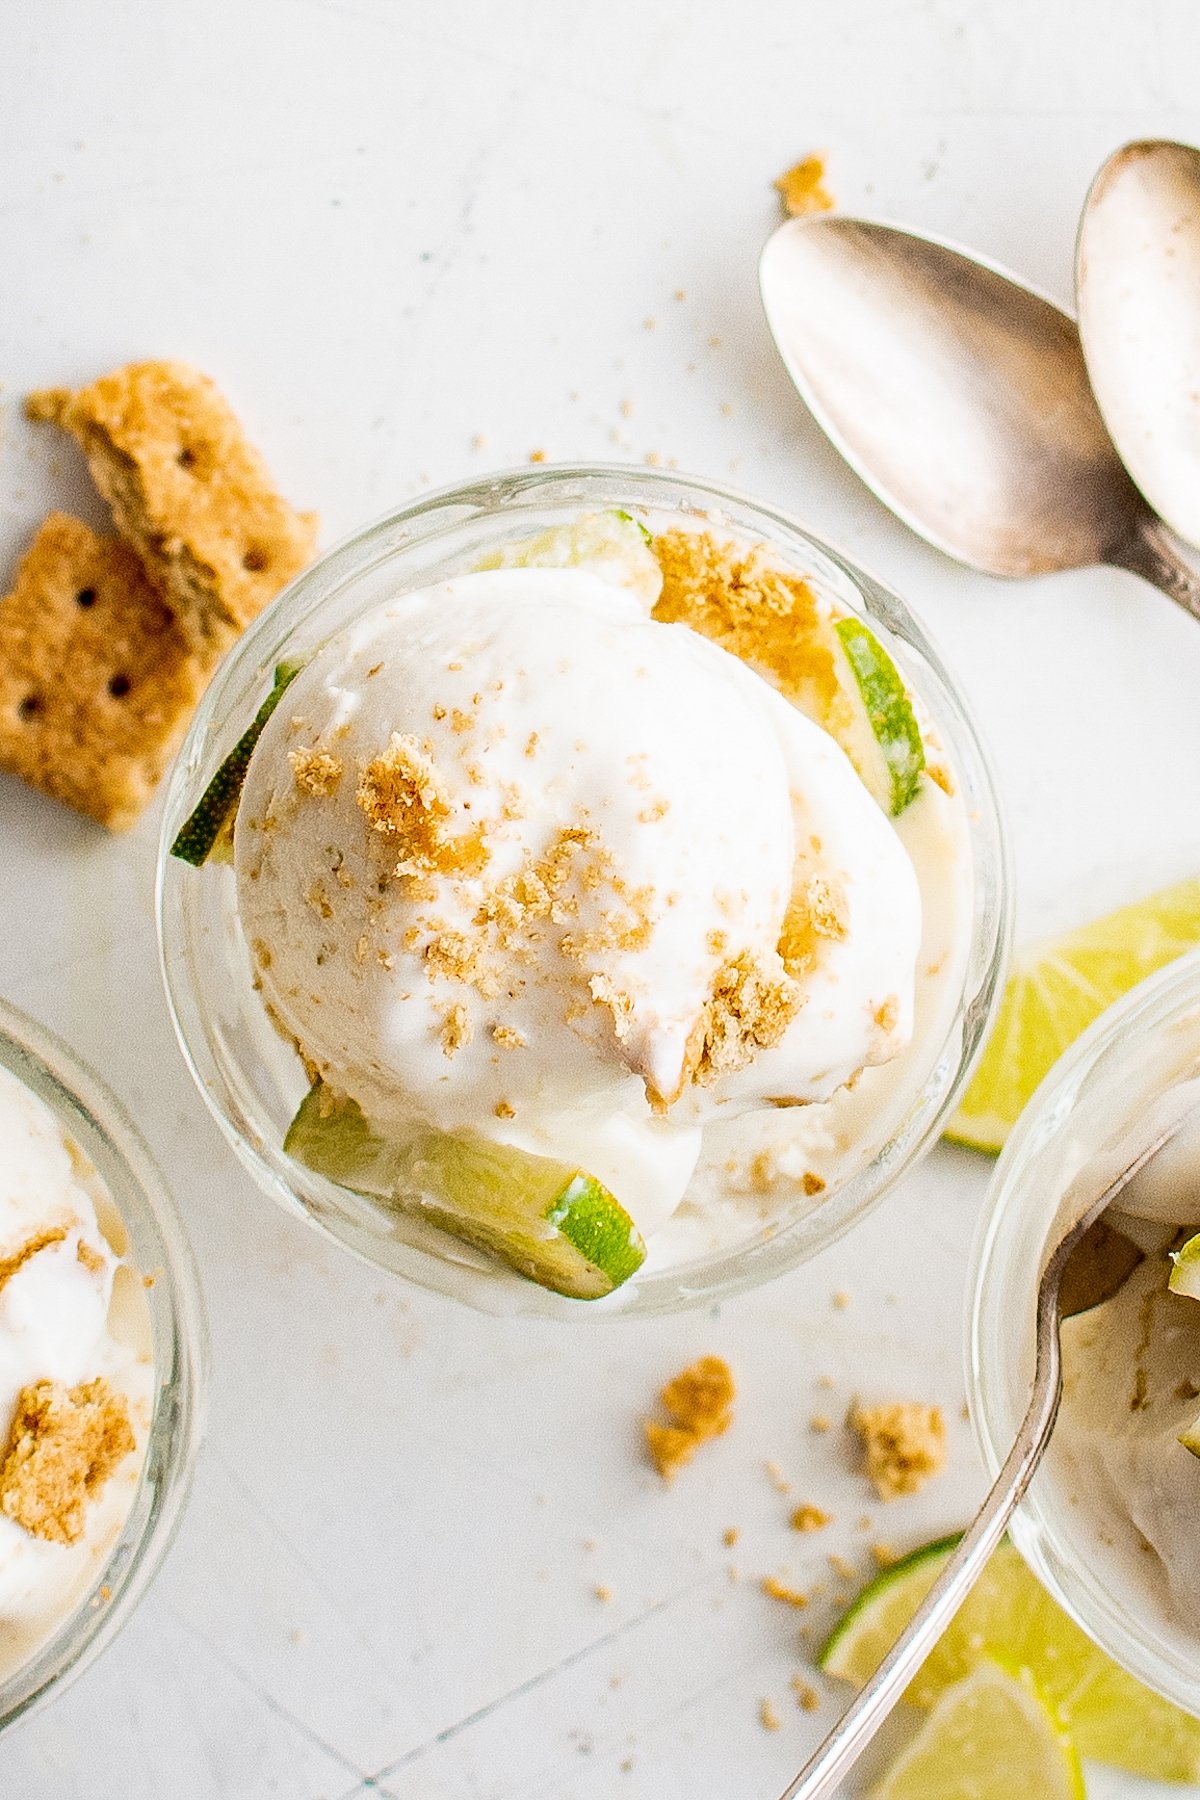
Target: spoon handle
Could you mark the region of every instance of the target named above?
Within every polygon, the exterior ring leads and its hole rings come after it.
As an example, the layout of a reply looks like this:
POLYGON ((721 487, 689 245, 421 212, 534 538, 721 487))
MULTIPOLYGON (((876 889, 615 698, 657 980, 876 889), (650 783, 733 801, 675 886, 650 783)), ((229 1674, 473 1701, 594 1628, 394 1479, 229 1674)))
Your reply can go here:
POLYGON ((1141 576, 1166 594, 1195 618, 1200 619, 1200 572, 1188 558, 1187 549, 1156 516, 1148 514, 1138 522, 1136 530, 1109 556, 1110 563, 1141 576))
POLYGON ((1024 1494, 1049 1439, 1061 1398, 1061 1352, 1056 1327, 1039 1334, 1037 1367, 1029 1406, 1015 1442, 988 1496, 959 1545, 897 1642, 780 1800, 830 1800, 949 1623, 1002 1538, 1010 1516, 1024 1494))

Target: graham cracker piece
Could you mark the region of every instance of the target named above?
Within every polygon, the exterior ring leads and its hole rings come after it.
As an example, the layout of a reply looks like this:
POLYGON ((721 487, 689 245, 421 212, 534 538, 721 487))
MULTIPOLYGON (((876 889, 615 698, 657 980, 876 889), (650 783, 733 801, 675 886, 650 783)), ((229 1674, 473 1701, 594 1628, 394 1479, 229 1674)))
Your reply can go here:
POLYGON ((315 516, 297 514, 279 495, 262 456, 248 441, 227 402, 210 379, 180 361, 149 361, 125 366, 79 390, 51 389, 32 394, 25 405, 29 418, 55 420, 80 441, 98 489, 111 506, 118 531, 135 548, 193 644, 226 647, 314 555, 315 516))
POLYGON ((19 1396, 6 1452, 0 1468, 0 1510, 34 1536, 54 1543, 73 1544, 84 1535, 87 1503, 98 1495, 121 1461, 137 1447, 125 1397, 100 1377, 69 1390, 59 1383, 42 1381, 23 1388, 19 1396))
POLYGON ((736 1389, 732 1373, 722 1358, 703 1356, 668 1382, 661 1391, 662 1404, 675 1422, 666 1426, 648 1418, 644 1423, 647 1445, 652 1459, 662 1479, 670 1481, 679 1466, 691 1460, 700 1443, 726 1433, 732 1421, 736 1389))
POLYGON ((944 1467, 947 1453, 944 1417, 939 1407, 909 1401, 864 1407, 856 1402, 848 1415, 848 1424, 861 1437, 866 1454, 867 1472, 882 1500, 917 1492, 944 1467))
POLYGON ((130 827, 152 796, 175 751, 211 669, 212 653, 202 659, 188 646, 169 608, 152 588, 134 551, 117 539, 101 537, 72 516, 56 512, 46 519, 18 568, 13 589, 0 603, 0 766, 115 831, 130 827))

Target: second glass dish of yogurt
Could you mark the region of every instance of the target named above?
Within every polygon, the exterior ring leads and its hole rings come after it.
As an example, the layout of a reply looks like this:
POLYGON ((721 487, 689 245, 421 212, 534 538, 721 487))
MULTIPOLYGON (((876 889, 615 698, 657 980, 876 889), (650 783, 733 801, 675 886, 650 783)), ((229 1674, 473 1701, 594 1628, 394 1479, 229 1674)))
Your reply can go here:
POLYGON ((262 1008, 309 1083, 282 1144, 291 1160, 438 1233, 452 1261, 468 1253, 569 1299, 600 1299, 667 1267, 700 1262, 834 1195, 901 1123, 959 1011, 977 909, 967 808, 951 755, 879 634, 790 566, 780 551, 707 518, 607 506, 540 530, 515 528, 454 571, 376 600, 317 642, 288 644, 242 735, 174 832, 174 857, 207 866, 171 879, 223 883, 228 917, 262 1008))
POLYGON ((112 1247, 124 1235, 106 1188, 45 1103, 0 1066, 0 1424, 8 1429, 0 1456, 0 1686, 26 1663, 86 1595, 125 1523, 141 1473, 155 1390, 149 1319, 140 1276, 112 1247))
POLYGON ((1135 1158, 1175 1132, 1131 1180, 1105 1216, 1112 1233, 1104 1253, 1106 1299, 1062 1323, 1063 1400, 1046 1458, 1012 1530, 1018 1545, 1053 1592, 1097 1641, 1136 1676, 1200 1716, 1200 1475, 1200 1240, 1200 958, 1192 955, 1148 981, 1100 1019, 1044 1082, 1001 1158, 977 1249, 969 1349, 973 1418, 993 1466, 1006 1450, 1028 1388, 1035 1288, 1047 1248, 1135 1158))

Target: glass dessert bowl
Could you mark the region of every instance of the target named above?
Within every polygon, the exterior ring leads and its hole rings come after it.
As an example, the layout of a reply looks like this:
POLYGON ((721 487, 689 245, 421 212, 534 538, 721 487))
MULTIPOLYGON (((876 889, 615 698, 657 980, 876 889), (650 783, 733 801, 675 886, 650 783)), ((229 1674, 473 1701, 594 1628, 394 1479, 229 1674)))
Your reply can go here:
POLYGON ((1200 1226, 1200 955, 1190 954, 1144 983, 1102 1016, 1054 1068, 1027 1107, 998 1162, 972 1260, 967 1352, 970 1409, 978 1442, 993 1472, 1008 1451, 1025 1408, 1031 1379, 1036 1288, 1049 1246, 1102 1188, 1179 1120, 1183 1128, 1130 1183, 1106 1216, 1124 1241, 1113 1250, 1113 1292, 1091 1310, 1063 1321, 1063 1402, 1048 1451, 1010 1530, 1016 1544, 1048 1589, 1096 1643, 1145 1684, 1200 1716, 1200 1314, 1194 1261, 1178 1255, 1200 1226))
POLYGON ((425 499, 364 530, 313 565, 247 634, 216 676, 179 759, 166 804, 158 913, 166 983, 184 1053, 218 1121, 261 1185, 376 1263, 493 1312, 658 1311, 738 1291, 795 1264, 853 1224, 934 1137, 968 1074, 997 990, 1009 924, 1005 851, 991 778, 970 718, 918 626, 898 599, 782 515, 697 479, 590 466, 503 475, 425 499))
POLYGON ((15 1010, 0 1002, 0 1396, 6 1435, 0 1454, 0 1730, 26 1714, 84 1669, 117 1632, 146 1590, 174 1535, 188 1491, 202 1424, 205 1338, 197 1279, 186 1239, 150 1155, 115 1101, 63 1045, 15 1010))

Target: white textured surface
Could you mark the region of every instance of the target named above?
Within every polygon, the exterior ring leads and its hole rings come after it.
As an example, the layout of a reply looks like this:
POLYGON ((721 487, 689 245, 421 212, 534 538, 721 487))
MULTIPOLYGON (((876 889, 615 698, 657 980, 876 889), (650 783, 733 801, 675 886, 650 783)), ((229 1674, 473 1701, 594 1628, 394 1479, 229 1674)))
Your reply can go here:
MULTIPOLYGON (((420 487, 528 456, 666 456, 788 505, 900 586, 923 612, 978 703, 1014 816, 1024 931, 1065 923, 1197 867, 1200 639, 1192 623, 1130 577, 1094 572, 1013 588, 960 574, 884 516, 811 427, 775 362, 756 304, 756 252, 776 216, 770 178, 811 146, 826 146, 842 202, 962 237, 1066 295, 1075 217, 1091 171, 1118 141, 1139 133, 1193 134, 1200 20, 1189 0, 988 0, 841 0, 661 0, 584 9, 538 0, 419 7, 401 0, 204 0, 191 6, 62 3, 7 11, 0 48, 5 73, 0 554, 8 565, 49 503, 87 505, 74 455, 18 420, 19 393, 155 353, 190 357, 220 378, 296 501, 321 506, 326 540, 420 487)), ((118 843, 8 782, 0 783, 0 990, 67 1035, 133 1107, 176 1187, 201 1258, 216 1345, 211 1433, 182 1537, 141 1613, 102 1663, 47 1712, 0 1744, 0 1787, 15 1800, 340 1800, 366 1789, 402 1800, 729 1800, 777 1794, 834 1708, 802 1715, 789 1697, 800 1616, 762 1598, 751 1576, 815 1573, 829 1548, 850 1553, 864 1509, 899 1548, 960 1523, 981 1484, 966 1427, 958 1421, 961 1272, 985 1171, 965 1153, 941 1152, 861 1230, 815 1265, 712 1316, 570 1331, 480 1320, 380 1280, 275 1211, 235 1168, 186 1081, 158 991, 150 913, 154 819, 118 843), (804 1421, 856 1392, 941 1399, 955 1420, 951 1472, 919 1501, 871 1509, 841 1433, 811 1437, 804 1421), (663 1376, 708 1349, 728 1354, 743 1388, 736 1428, 665 1493, 638 1457, 638 1417, 663 1376), (793 1537, 764 1458, 839 1517, 823 1538, 793 1537), (755 1720, 760 1697, 773 1697, 784 1729, 768 1735, 755 1720), (734 1586, 720 1532, 741 1525, 734 1586)), ((1133 1792, 1105 1776, 1094 1794, 1133 1792)))

